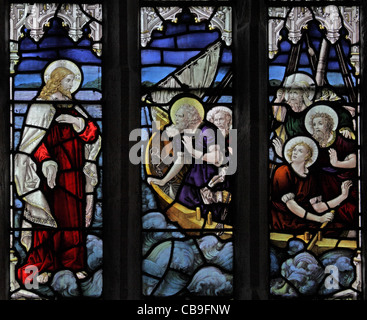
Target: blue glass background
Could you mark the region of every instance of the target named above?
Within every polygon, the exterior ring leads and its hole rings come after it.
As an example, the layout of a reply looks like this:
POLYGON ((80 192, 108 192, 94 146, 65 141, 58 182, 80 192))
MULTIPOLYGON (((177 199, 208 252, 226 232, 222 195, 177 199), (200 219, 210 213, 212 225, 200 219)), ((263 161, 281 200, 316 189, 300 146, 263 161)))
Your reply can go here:
MULTIPOLYGON (((283 28, 280 33, 282 40, 278 43, 279 51, 274 59, 270 60, 269 69, 269 81, 277 80, 281 82, 284 80, 286 68, 291 50, 291 44, 289 40, 286 28, 283 28)), ((345 86, 336 50, 334 45, 330 45, 329 48, 328 61, 326 74, 326 78, 329 84, 333 86, 345 86)), ((315 51, 319 52, 321 46, 321 42, 324 37, 319 28, 319 23, 312 21, 309 22, 307 31, 309 35, 310 42, 315 51)), ((307 47, 305 37, 301 39, 302 42, 297 70, 298 71, 302 71, 312 75, 312 71, 307 53, 308 48, 307 47)), ((340 38, 339 42, 341 46, 348 70, 352 71, 352 67, 349 62, 348 58, 350 53, 350 48, 348 42, 345 38, 346 34, 346 30, 342 29, 340 31, 340 38)), ((356 79, 353 73, 351 72, 350 73, 352 81, 356 86, 356 79)))
MULTIPOLYGON (((220 39, 220 32, 217 30, 208 31, 206 23, 193 23, 192 17, 184 16, 177 23, 167 22, 163 31, 153 31, 151 41, 147 47, 141 49, 141 62, 142 66, 141 73, 141 79, 142 83, 148 86, 157 83, 170 73, 175 70, 175 66, 179 67, 192 58, 198 55, 204 48, 220 39)), ((223 50, 219 66, 227 66, 227 71, 232 62, 232 54, 231 49, 226 47, 223 50)), ((222 72, 222 68, 215 81, 219 81, 223 77, 222 72)))
MULTIPOLYGON (((92 51, 92 44, 86 34, 77 43, 70 39, 66 28, 62 27, 60 20, 53 19, 49 28, 45 28, 45 33, 39 42, 33 41, 25 29, 25 36, 19 40, 19 62, 15 67, 15 73, 11 75, 14 79, 13 83, 14 87, 13 94, 13 99, 27 101, 27 103, 13 103, 13 123, 12 127, 13 143, 12 149, 16 151, 20 141, 25 116, 29 106, 29 102, 38 96, 40 90, 44 84, 42 77, 43 71, 48 64, 54 60, 63 58, 72 60, 78 64, 83 73, 83 80, 80 91, 76 93, 75 98, 88 101, 93 100, 100 100, 102 96, 102 60, 92 51)), ((54 275, 50 286, 42 285, 36 293, 51 299, 55 298, 55 292, 51 285, 58 284, 66 290, 57 293, 68 298, 80 298, 80 296, 100 299, 102 290, 102 257, 103 253, 102 240, 102 230, 97 228, 103 228, 102 209, 102 199, 103 195, 102 188, 103 173, 102 166, 102 152, 96 161, 99 166, 99 183, 96 188, 95 208, 91 228, 87 235, 86 252, 88 269, 90 277, 81 283, 77 290, 68 290, 74 286, 75 279, 69 270, 61 270, 54 275)), ((102 133, 102 104, 84 104, 83 106, 89 115, 94 118, 102 133)), ((21 227, 23 203, 14 192, 13 221, 13 227, 21 227)), ((20 242, 20 231, 14 231, 14 247, 20 263, 28 256, 24 247, 20 242)))
MULTIPOLYGON (((292 298, 301 299, 307 296, 307 300, 330 299, 331 295, 339 290, 347 290, 355 279, 355 271, 352 260, 354 254, 352 249, 340 248, 337 243, 334 248, 324 251, 323 250, 311 252, 304 242, 294 236, 287 244, 285 248, 271 244, 270 249, 270 273, 269 290, 276 299, 283 298, 288 300, 292 298), (343 267, 338 266, 339 273, 338 283, 341 287, 326 288, 322 280, 316 279, 317 269, 321 269, 328 265, 336 265, 336 261, 343 261, 343 267), (295 284, 295 290, 283 290, 287 282, 295 284), (304 253, 316 258, 314 262, 312 259, 302 261, 304 253), (306 269, 315 271, 306 276, 306 269), (301 267, 302 263, 306 268, 301 267)), ((269 102, 273 102, 275 98, 274 94, 284 79, 292 44, 288 40, 287 28, 283 28, 280 34, 283 38, 279 43, 279 52, 274 59, 269 59, 269 84, 272 89, 269 93, 269 102)), ((307 28, 302 31, 304 36, 301 40, 300 57, 296 70, 305 72, 312 76, 311 64, 308 57, 305 33, 308 33, 311 45, 318 56, 321 48, 322 39, 326 39, 325 34, 326 30, 320 30, 318 20, 307 23, 307 28)), ((326 77, 328 84, 335 88, 338 95, 338 90, 346 87, 342 76, 341 67, 336 50, 336 45, 329 42, 329 50, 327 58, 326 77)), ((342 27, 337 44, 340 44, 349 74, 356 87, 356 79, 353 73, 349 58, 350 52, 350 43, 346 39, 347 31, 342 27)), ((273 148, 269 146, 269 164, 285 164, 284 160, 277 157, 273 148)), ((275 138, 275 133, 271 131, 269 143, 275 138)), ((349 97, 343 96, 344 100, 349 101, 349 97)), ((275 128, 280 124, 276 124, 271 129, 275 128)), ((271 175, 269 181, 271 184, 271 175)))
MULTIPOLYGON (((83 72, 83 79, 82 88, 93 89, 77 95, 79 99, 92 100, 97 100, 101 99, 100 93, 92 92, 97 90, 101 92, 101 81, 102 77, 101 64, 101 59, 92 52, 91 47, 91 42, 85 34, 77 43, 69 38, 67 31, 61 24, 60 20, 53 19, 50 26, 46 31, 44 35, 38 43, 32 40, 27 33, 19 42, 19 51, 20 61, 16 68, 16 75, 14 79, 14 84, 16 89, 21 88, 37 89, 41 88, 43 84, 42 73, 47 64, 54 60, 63 58, 71 60, 79 64, 83 72)), ((26 100, 35 97, 34 90, 27 92, 14 92, 15 99, 26 100)))
MULTIPOLYGON (((232 268, 233 256, 232 239, 222 240, 213 234, 194 237, 185 233, 183 229, 170 221, 160 207, 152 189, 147 185, 144 164, 141 168, 142 190, 142 226, 144 230, 143 235, 142 251, 143 255, 142 268, 142 291, 145 296, 163 297, 182 296, 223 296, 227 297, 233 295, 233 272, 232 268), (215 257, 208 252, 216 246, 220 247, 215 257)), ((208 22, 194 23, 192 15, 184 15, 176 23, 166 22, 164 31, 152 31, 152 41, 145 47, 141 49, 141 81, 147 92, 148 87, 158 82, 196 56, 203 52, 204 48, 220 39, 220 32, 216 30, 208 30, 208 22)), ((232 49, 223 45, 215 79, 213 86, 221 81, 228 72, 232 70, 232 49)), ((142 136, 140 140, 145 141, 151 136, 151 117, 149 105, 143 105, 140 110, 141 116, 142 136)), ((222 95, 217 103, 232 104, 232 99, 231 95, 222 95)), ((207 101, 208 97, 204 95, 203 102, 207 101)), ((188 91, 195 88, 189 86, 188 91)))

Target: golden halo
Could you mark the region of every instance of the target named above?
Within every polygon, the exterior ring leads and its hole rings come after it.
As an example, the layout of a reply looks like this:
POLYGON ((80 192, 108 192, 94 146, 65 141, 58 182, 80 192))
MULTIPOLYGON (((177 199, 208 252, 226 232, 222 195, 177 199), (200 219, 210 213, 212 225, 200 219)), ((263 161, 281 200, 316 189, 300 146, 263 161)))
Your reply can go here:
POLYGON ((72 88, 70 89, 71 93, 75 92, 79 87, 81 84, 82 78, 82 74, 80 68, 73 62, 69 60, 61 59, 63 60, 56 60, 49 64, 45 70, 44 75, 44 80, 46 84, 51 77, 51 73, 56 69, 60 67, 66 68, 67 69, 71 71, 75 76, 72 88))
MULTIPOLYGON (((301 89, 302 85, 306 85, 305 84, 309 86, 309 92, 308 98, 310 101, 314 98, 316 90, 314 81, 309 75, 302 73, 295 73, 286 77, 283 85, 285 89, 289 89, 293 88, 298 89, 296 88, 301 89)), ((286 95, 286 100, 288 95, 288 93, 287 92, 286 95)))
POLYGON ((174 102, 170 109, 170 113, 171 119, 174 124, 176 124, 176 112, 184 105, 190 105, 196 108, 202 120, 203 118, 204 120, 205 111, 203 106, 200 101, 194 98, 188 97, 184 97, 179 99, 174 102))
POLYGON ((325 113, 329 115, 333 120, 333 126, 332 130, 334 131, 337 129, 338 125, 338 116, 336 112, 329 106, 325 105, 318 105, 313 107, 307 112, 307 113, 305 117, 304 123, 307 130, 310 134, 313 134, 313 130, 312 125, 310 122, 313 116, 318 113, 325 113))
POLYGON ((292 163, 292 159, 288 156, 288 151, 297 144, 304 143, 306 144, 313 150, 312 157, 308 163, 304 166, 308 167, 315 163, 318 157, 319 151, 317 145, 311 138, 303 136, 298 136, 289 140, 285 145, 284 152, 284 156, 286 160, 288 163, 292 163))

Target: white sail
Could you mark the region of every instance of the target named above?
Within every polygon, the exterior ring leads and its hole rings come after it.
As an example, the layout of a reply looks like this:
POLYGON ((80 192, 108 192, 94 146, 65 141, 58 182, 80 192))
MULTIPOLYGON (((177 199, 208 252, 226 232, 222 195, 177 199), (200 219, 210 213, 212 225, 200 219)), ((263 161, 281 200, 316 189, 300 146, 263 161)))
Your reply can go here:
POLYGON ((203 96, 206 88, 210 87, 214 79, 217 72, 218 63, 220 58, 221 41, 218 41, 206 49, 204 53, 202 53, 181 67, 170 74, 165 78, 156 84, 155 89, 152 90, 150 96, 150 103, 167 104, 173 97, 182 92, 183 86, 187 86, 195 89, 190 92, 200 97, 203 96), (170 90, 161 90, 165 88, 170 90))

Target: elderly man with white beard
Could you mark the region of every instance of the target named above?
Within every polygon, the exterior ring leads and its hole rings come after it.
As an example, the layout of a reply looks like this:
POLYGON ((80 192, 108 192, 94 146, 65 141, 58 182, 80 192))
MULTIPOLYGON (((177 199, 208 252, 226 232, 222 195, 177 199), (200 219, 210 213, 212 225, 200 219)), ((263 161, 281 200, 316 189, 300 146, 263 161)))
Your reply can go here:
POLYGON ((312 103, 312 100, 314 96, 315 90, 313 86, 313 80, 309 77, 302 74, 303 78, 298 74, 294 74, 295 79, 291 82, 290 80, 286 83, 284 88, 278 89, 275 99, 274 98, 273 113, 274 119, 278 122, 283 123, 284 127, 281 126, 283 132, 277 132, 280 137, 285 133, 289 139, 295 136, 304 134, 304 128, 303 119, 305 111, 312 103))
MULTIPOLYGON (((296 136, 308 134, 305 125, 305 117, 309 110, 314 104, 316 88, 313 79, 308 75, 304 73, 295 73, 287 77, 284 83, 284 88, 278 89, 276 96, 273 102, 272 109, 274 120, 272 125, 274 130, 275 136, 273 140, 274 150, 279 158, 283 158, 282 151, 283 147, 286 141, 296 136)), ((350 140, 355 138, 353 131, 354 125, 352 115, 345 107, 342 100, 339 99, 332 102, 333 109, 337 114, 339 126, 339 133, 350 140)), ((323 91, 327 91, 325 87, 323 91)), ((320 102, 320 99, 315 100, 320 102)))

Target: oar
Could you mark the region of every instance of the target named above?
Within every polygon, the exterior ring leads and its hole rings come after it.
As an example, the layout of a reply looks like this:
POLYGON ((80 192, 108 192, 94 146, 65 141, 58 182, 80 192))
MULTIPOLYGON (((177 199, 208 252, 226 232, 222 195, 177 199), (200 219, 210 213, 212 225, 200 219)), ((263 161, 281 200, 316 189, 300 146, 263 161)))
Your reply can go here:
MULTIPOLYGON (((307 248, 307 250, 309 250, 310 251, 313 247, 317 241, 318 239, 318 233, 321 231, 318 231, 310 242, 307 248)), ((325 228, 328 223, 328 222, 329 221, 325 222, 321 225, 320 230, 324 228, 325 228)), ((333 210, 331 210, 332 213, 336 212, 333 210)))

